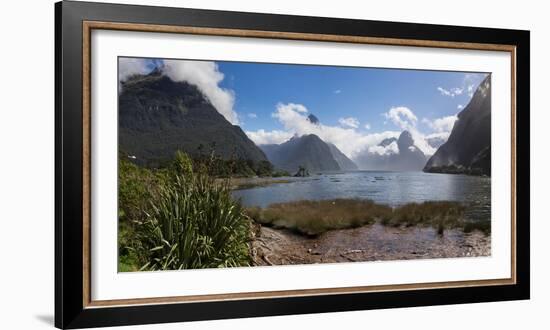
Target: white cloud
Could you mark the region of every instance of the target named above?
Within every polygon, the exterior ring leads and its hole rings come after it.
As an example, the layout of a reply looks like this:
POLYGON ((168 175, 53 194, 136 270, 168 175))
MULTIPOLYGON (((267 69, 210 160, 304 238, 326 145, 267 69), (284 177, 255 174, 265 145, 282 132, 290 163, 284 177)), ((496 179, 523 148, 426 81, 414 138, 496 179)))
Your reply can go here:
POLYGON ((139 74, 141 75, 149 73, 152 70, 149 68, 145 59, 137 58, 120 58, 119 61, 118 72, 119 78, 119 82, 124 81, 133 75, 139 74))
POLYGON ((408 108, 403 106, 393 107, 387 112, 383 114, 384 117, 392 122, 397 126, 403 130, 410 129, 416 126, 417 118, 412 111, 408 108))
POLYGON ((455 87, 456 88, 446 89, 441 87, 437 87, 437 89, 441 94, 445 96, 454 97, 463 93, 464 89, 465 88, 461 88, 455 87))
POLYGON ((445 89, 441 87, 437 87, 437 90, 443 95, 447 96, 451 96, 451 92, 450 91, 445 89))
POLYGON ((368 123, 367 122, 364 126, 365 129, 370 130, 371 129, 371 125, 368 123))
POLYGON ((294 135, 314 134, 318 136, 323 140, 334 144, 345 154, 351 158, 360 152, 372 146, 378 145, 383 139, 393 137, 399 137, 400 131, 387 131, 379 133, 365 134, 358 131, 354 128, 348 128, 337 126, 330 126, 322 124, 313 124, 307 118, 308 111, 306 107, 300 104, 290 103, 285 104, 281 103, 276 105, 276 110, 271 116, 277 119, 283 126, 285 130, 279 130, 267 131, 263 130, 253 131, 247 131, 246 133, 257 145, 272 143, 282 143, 289 139, 294 135))
POLYGON ((465 75, 462 83, 460 87, 458 87, 447 89, 440 87, 436 88, 441 94, 445 96, 454 97, 458 95, 467 94, 471 98, 475 92, 477 84, 488 75, 484 73, 471 73, 465 75))
POLYGON ((449 132, 453 129, 454 124, 458 118, 455 114, 450 116, 442 117, 443 118, 438 118, 434 120, 430 120, 426 118, 423 119, 422 122, 429 126, 433 130, 438 133, 445 132, 449 132))
POLYGON ((399 149, 397 143, 398 142, 393 141, 393 142, 384 147, 379 145, 372 146, 368 148, 368 152, 380 155, 384 155, 397 154, 399 153, 399 149))
POLYGON ((461 110, 465 107, 461 104, 459 104, 458 106, 457 104, 457 109, 460 110, 461 110))
POLYGON ((250 118, 254 118, 252 119, 257 118, 257 114, 255 113, 248 113, 248 115, 246 115, 250 118))
POLYGON ((175 81, 184 81, 197 87, 217 110, 221 114, 231 123, 235 125, 239 123, 238 116, 233 108, 235 99, 234 91, 220 87, 219 84, 224 78, 224 74, 220 72, 216 63, 208 61, 164 60, 163 73, 175 81))
POLYGON ((360 124, 360 123, 356 118, 352 117, 348 117, 346 118, 341 118, 337 121, 339 122, 341 126, 345 127, 358 128, 360 124))
POLYGON ((387 112, 382 115, 389 120, 395 125, 402 130, 406 130, 410 132, 416 146, 426 155, 430 155, 434 154, 436 150, 426 141, 424 134, 419 131, 416 126, 418 119, 414 113, 408 107, 402 106, 397 107, 393 107, 387 112))
POLYGON ((431 146, 426 139, 425 135, 420 132, 415 128, 412 128, 408 130, 410 132, 414 142, 414 145, 420 149, 425 155, 429 156, 433 155, 436 151, 436 149, 431 146))
POLYGON ((340 94, 342 91, 339 89, 338 89, 334 91, 334 94, 340 94))
POLYGON ((290 139, 293 135, 292 133, 285 131, 278 130, 268 131, 261 129, 257 131, 246 131, 247 136, 257 145, 274 144, 280 144, 290 139))
POLYGON ((330 126, 323 124, 312 124, 307 118, 308 110, 304 105, 293 103, 278 103, 272 117, 277 119, 285 129, 268 131, 262 130, 245 132, 257 145, 268 144, 281 144, 295 135, 315 134, 323 140, 334 144, 345 154, 352 159, 365 151, 382 155, 399 152, 396 142, 385 147, 379 146, 380 142, 387 138, 398 138, 402 130, 408 130, 412 136, 416 147, 429 156, 435 153, 436 149, 429 144, 427 140, 432 138, 448 139, 452 125, 456 120, 456 116, 449 116, 431 120, 425 119, 421 120, 436 132, 427 135, 421 133, 416 126, 418 119, 412 110, 404 106, 392 108, 382 115, 400 129, 395 131, 390 130, 378 133, 366 133, 358 131, 359 125, 355 127, 330 126))
POLYGON ((476 87, 472 84, 471 84, 469 85, 468 85, 467 89, 469 97, 473 97, 474 91, 474 87, 476 87))
POLYGON ((450 134, 450 132, 438 132, 436 133, 432 133, 425 136, 426 141, 427 140, 434 139, 441 139, 445 141, 447 140, 450 134))

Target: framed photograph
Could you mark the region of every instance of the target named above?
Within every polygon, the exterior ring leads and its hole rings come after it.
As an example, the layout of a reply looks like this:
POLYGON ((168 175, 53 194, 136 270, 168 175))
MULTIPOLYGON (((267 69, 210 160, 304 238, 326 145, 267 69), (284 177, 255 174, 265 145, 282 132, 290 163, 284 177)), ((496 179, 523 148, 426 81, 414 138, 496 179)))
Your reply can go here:
POLYGON ((63 1, 56 4, 56 327, 67 328, 107 326, 495 301, 529 299, 529 31, 277 15, 63 1))

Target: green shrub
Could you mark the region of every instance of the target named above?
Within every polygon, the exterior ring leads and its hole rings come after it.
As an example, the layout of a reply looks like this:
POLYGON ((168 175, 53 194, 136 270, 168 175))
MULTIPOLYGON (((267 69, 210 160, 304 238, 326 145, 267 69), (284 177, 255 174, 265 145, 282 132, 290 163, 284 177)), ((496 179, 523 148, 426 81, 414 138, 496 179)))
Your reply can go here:
POLYGON ((142 169, 123 158, 119 159, 118 183, 119 185, 118 195, 119 205, 119 217, 121 220, 128 219, 134 219, 139 216, 143 206, 149 200, 151 196, 150 192, 147 188, 144 178, 147 170, 142 169))
POLYGON ((216 181, 203 170, 193 171, 185 157, 181 155, 175 161, 183 164, 186 174, 179 172, 171 174, 170 178, 160 189, 159 196, 151 205, 151 212, 137 230, 139 245, 137 249, 142 270, 155 270, 244 266, 249 264, 248 242, 250 227, 250 223, 239 203, 232 199, 227 182, 216 181))

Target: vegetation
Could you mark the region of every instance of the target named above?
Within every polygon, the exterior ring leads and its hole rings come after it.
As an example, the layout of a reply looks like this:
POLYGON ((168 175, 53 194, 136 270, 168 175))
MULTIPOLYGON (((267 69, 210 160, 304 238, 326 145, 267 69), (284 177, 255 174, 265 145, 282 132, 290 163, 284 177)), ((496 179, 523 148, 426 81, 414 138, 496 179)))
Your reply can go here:
POLYGON ((289 183, 294 182, 288 179, 276 178, 272 177, 270 178, 233 178, 229 179, 230 187, 233 190, 238 190, 249 189, 253 188, 271 186, 269 185, 289 183))
POLYGON ((333 199, 335 200, 311 201, 307 200, 294 202, 273 204, 266 208, 247 208, 247 214, 258 223, 273 226, 277 228, 287 228, 308 235, 317 235, 332 229, 352 228, 369 224, 379 221, 383 225, 396 227, 407 226, 430 226, 437 229, 439 234, 443 234, 445 229, 458 228, 466 232, 470 232, 474 230, 479 230, 487 234, 490 230, 490 222, 469 222, 464 219, 465 206, 456 202, 438 201, 418 203, 410 203, 394 208, 385 205, 377 204, 369 200, 347 199, 333 199))
POLYGON ((384 219, 392 214, 392 209, 388 206, 377 204, 369 200, 349 199, 335 199, 333 200, 313 201, 307 200, 285 203, 281 203, 273 204, 266 208, 251 208, 247 209, 247 214, 257 222, 266 225, 271 225, 278 228, 286 228, 294 230, 307 235, 317 235, 329 230, 357 227, 372 223, 378 219, 384 219))
POLYGON ((391 218, 383 220, 382 223, 386 225, 397 226, 411 226, 424 225, 436 228, 439 234, 443 234, 444 230, 450 228, 458 228, 464 226, 464 216, 465 206, 457 202, 441 201, 430 201, 421 203, 411 203, 395 208, 391 218))
POLYGON ((244 266, 249 264, 248 241, 251 221, 246 217, 240 204, 231 198, 228 180, 218 181, 211 174, 216 159, 211 158, 208 162, 195 164, 185 153, 178 152, 171 166, 160 170, 143 169, 121 160, 119 167, 120 194, 119 199, 121 216, 119 222, 119 271, 225 267, 230 266, 244 266), (126 210, 133 210, 132 218, 128 218, 126 210))
POLYGON ((268 160, 263 160, 255 161, 251 159, 244 159, 237 157, 235 152, 227 159, 224 158, 216 152, 216 144, 212 143, 209 147, 209 151, 205 152, 202 143, 198 148, 196 153, 190 158, 193 166, 203 168, 211 176, 219 178, 253 177, 270 177, 289 176, 288 172, 275 170, 273 165, 268 160))
POLYGON ((455 202, 434 202, 412 203, 393 208, 369 200, 351 199, 339 199, 316 201, 306 200, 274 204, 266 208, 249 208, 245 210, 231 195, 231 190, 251 182, 255 185, 289 182, 283 179, 257 178, 252 180, 232 177, 236 173, 248 173, 255 176, 260 173, 273 176, 273 167, 268 163, 252 168, 250 163, 232 160, 223 160, 211 153, 209 157, 192 158, 183 152, 177 152, 172 162, 161 168, 145 168, 133 164, 126 155, 121 154, 119 162, 119 271, 160 270, 245 266, 250 264, 249 242, 251 229, 251 221, 279 228, 287 228, 306 235, 318 235, 329 230, 360 227, 377 221, 386 226, 432 226, 442 235, 446 229, 458 228, 466 232, 478 230, 488 234, 490 230, 490 221, 480 222, 469 222, 464 219, 465 206, 455 202))

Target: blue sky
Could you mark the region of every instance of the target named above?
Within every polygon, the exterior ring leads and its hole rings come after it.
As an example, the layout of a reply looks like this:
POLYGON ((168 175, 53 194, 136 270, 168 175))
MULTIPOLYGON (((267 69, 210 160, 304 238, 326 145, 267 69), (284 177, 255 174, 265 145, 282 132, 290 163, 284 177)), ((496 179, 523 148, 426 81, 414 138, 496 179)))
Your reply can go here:
POLYGON ((384 153, 392 150, 382 150, 378 145, 383 138, 398 137, 403 130, 410 131, 417 145, 427 156, 435 153, 434 139, 447 140, 459 113, 468 103, 480 82, 486 77, 485 73, 432 71, 373 68, 232 62, 131 58, 121 57, 119 61, 119 80, 123 81, 133 74, 146 74, 157 67, 174 81, 185 81, 196 86, 212 104, 228 121, 241 127, 253 142, 259 145, 284 142, 295 135, 315 134, 327 142, 331 142, 352 159, 363 152, 373 152, 384 153), (322 123, 316 126, 307 120, 308 114, 314 114, 322 123))
MULTIPOLYGON (((418 118, 434 119, 456 114, 460 111, 459 106, 465 106, 471 98, 466 88, 471 85, 477 86, 486 75, 480 74, 457 72, 387 69, 347 67, 268 64, 233 62, 218 62, 219 71, 226 75, 220 86, 235 91, 235 110, 238 114, 241 124, 245 130, 265 130, 284 129, 283 124, 272 116, 278 103, 295 103, 303 105, 326 125, 339 125, 338 119, 351 117, 356 118, 360 124, 358 129, 371 132, 393 129, 392 124, 383 116, 391 107, 405 106, 413 111, 418 118), (445 95, 438 88, 450 91, 457 88, 463 89, 461 95, 445 95), (367 123, 371 127, 367 131, 365 127, 367 123)), ((431 128, 420 121, 419 129, 429 133, 431 128)))

